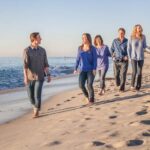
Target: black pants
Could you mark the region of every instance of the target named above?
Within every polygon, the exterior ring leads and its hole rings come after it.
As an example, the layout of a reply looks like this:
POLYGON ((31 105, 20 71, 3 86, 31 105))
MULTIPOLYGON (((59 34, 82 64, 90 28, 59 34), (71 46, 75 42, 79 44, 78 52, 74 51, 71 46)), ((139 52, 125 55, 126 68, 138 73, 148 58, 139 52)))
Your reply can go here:
POLYGON ((131 85, 132 87, 136 87, 136 90, 140 90, 141 86, 142 74, 142 70, 144 62, 144 60, 138 60, 140 61, 135 60, 131 60, 132 68, 132 76, 131 85), (137 81, 135 86, 135 84, 136 77, 137 75, 137 81))
POLYGON ((106 68, 105 68, 101 70, 98 70, 99 74, 100 82, 100 87, 101 89, 105 89, 105 77, 108 69, 106 68))
POLYGON ((120 86, 120 90, 125 90, 125 86, 126 78, 128 67, 128 61, 125 61, 121 62, 114 62, 113 66, 114 70, 114 74, 115 78, 116 86, 120 86))
POLYGON ((85 96, 86 97, 90 100, 88 101, 94 102, 94 93, 93 84, 95 76, 94 75, 92 71, 88 71, 86 72, 82 71, 79 76, 79 87, 80 87, 82 91, 85 96), (88 92, 85 86, 86 81, 87 81, 87 84, 88 92))

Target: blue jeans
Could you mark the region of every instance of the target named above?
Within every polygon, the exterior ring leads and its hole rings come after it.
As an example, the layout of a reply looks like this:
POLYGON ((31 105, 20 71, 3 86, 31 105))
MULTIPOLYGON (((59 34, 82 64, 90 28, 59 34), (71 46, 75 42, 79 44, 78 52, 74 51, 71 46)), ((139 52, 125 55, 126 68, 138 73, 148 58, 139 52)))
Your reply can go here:
POLYGON ((94 77, 93 71, 88 71, 86 72, 82 71, 79 76, 79 86, 81 89, 84 95, 84 96, 88 98, 90 102, 94 102, 94 93, 93 84, 95 76, 94 77), (87 84, 88 92, 85 86, 86 81, 87 81, 87 84))
POLYGON ((30 81, 27 87, 27 90, 30 101, 33 106, 40 110, 41 106, 41 98, 42 90, 43 82, 45 81, 40 80, 42 81, 34 80, 32 81, 30 81))
POLYGON ((136 90, 140 90, 141 86, 142 78, 142 69, 144 64, 144 60, 138 60, 140 61, 134 60, 132 58, 131 62, 132 66, 132 78, 131 85, 133 88, 135 85, 136 88, 136 90), (137 75, 137 79, 136 86, 135 84, 136 77, 137 75))
POLYGON ((108 68, 104 68, 100 70, 98 70, 99 74, 100 82, 100 87, 101 89, 105 89, 105 78, 108 68))

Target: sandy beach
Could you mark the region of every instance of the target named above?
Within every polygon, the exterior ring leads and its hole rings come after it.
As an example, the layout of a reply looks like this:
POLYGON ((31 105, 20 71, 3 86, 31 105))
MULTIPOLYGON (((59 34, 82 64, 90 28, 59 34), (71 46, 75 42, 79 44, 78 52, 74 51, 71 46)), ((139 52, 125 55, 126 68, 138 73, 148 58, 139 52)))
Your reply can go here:
POLYGON ((98 95, 99 82, 95 82, 94 88, 96 95, 96 101, 94 105, 90 106, 86 106, 82 92, 78 89, 71 90, 57 94, 44 103, 39 119, 32 119, 32 113, 30 112, 22 117, 4 124, 0 125, 0 149, 3 150, 73 150, 131 150, 150 150, 150 61, 149 63, 150 55, 146 53, 145 58, 145 62, 143 72, 143 82, 141 91, 140 95, 135 92, 129 90, 130 88, 131 73, 128 73, 128 78, 126 84, 126 91, 123 93, 119 93, 115 88, 114 80, 110 79, 106 81, 106 93, 103 97, 98 95))

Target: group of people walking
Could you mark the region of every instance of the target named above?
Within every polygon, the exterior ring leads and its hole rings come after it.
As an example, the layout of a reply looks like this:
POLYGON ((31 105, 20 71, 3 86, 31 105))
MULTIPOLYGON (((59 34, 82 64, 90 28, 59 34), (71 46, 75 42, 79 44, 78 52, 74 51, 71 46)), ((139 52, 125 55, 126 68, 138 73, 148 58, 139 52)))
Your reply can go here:
POLYGON ((121 27, 121 28, 118 29, 118 37, 114 39, 110 48, 110 50, 107 45, 104 44, 103 39, 100 35, 96 35, 94 39, 94 45, 93 47, 92 42, 91 35, 88 33, 83 33, 82 38, 82 45, 78 47, 78 52, 76 60, 75 70, 74 73, 80 72, 79 73, 79 86, 81 89, 85 97, 88 101, 89 104, 93 104, 95 100, 94 95, 93 82, 97 71, 99 74, 100 82, 100 86, 99 95, 103 95, 105 92, 105 79, 109 66, 109 57, 112 57, 114 74, 116 87, 120 92, 124 92, 125 90, 125 86, 127 73, 128 69, 129 61, 131 62, 132 69, 131 90, 134 90, 139 91, 141 87, 142 75, 142 70, 144 62, 144 49, 147 48, 145 35, 143 35, 143 31, 142 26, 139 24, 134 26, 132 33, 129 40, 125 37, 125 29, 121 27), (85 85, 87 81, 87 89, 85 85), (137 76, 137 81, 136 79, 137 76))
MULTIPOLYGON (((100 80, 100 86, 99 95, 105 94, 105 79, 109 66, 109 57, 112 57, 116 88, 121 92, 125 92, 125 86, 129 60, 131 60, 132 70, 131 90, 135 90, 139 91, 141 87, 142 72, 142 68, 144 63, 144 50, 146 47, 146 39, 144 34, 143 36, 143 31, 142 26, 138 24, 139 25, 135 25, 133 31, 129 40, 125 37, 125 28, 118 28, 118 37, 113 40, 111 48, 104 44, 103 38, 99 35, 96 35, 94 39, 94 45, 92 45, 92 39, 90 33, 82 33, 82 45, 78 49, 75 67, 74 73, 79 73, 79 85, 85 97, 89 104, 93 104, 95 100, 93 84, 96 72, 98 72, 100 80), (85 84, 87 83, 87 89, 85 84), (137 75, 137 80, 135 79, 137 75)), ((49 66, 45 49, 39 46, 41 42, 41 38, 39 32, 35 32, 30 35, 31 45, 27 47, 24 51, 24 82, 27 87, 28 94, 30 101, 33 106, 33 118, 37 118, 39 116, 39 112, 41 107, 41 96, 44 79, 45 75, 47 76, 47 81, 50 82, 51 80, 51 76, 49 70, 49 66)))

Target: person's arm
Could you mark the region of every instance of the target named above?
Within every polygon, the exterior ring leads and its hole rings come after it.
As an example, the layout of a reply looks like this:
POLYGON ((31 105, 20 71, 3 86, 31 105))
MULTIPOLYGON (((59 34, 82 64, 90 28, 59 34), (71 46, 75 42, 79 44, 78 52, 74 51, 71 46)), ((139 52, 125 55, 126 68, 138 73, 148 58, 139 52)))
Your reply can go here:
POLYGON ((129 41, 128 40, 128 44, 127 53, 130 60, 131 58, 132 46, 131 37, 129 41))
POLYGON ((111 54, 108 46, 106 46, 106 50, 108 58, 109 57, 111 57, 111 54))
POLYGON ((147 48, 147 44, 145 35, 144 34, 143 44, 143 48, 146 49, 147 48))
POLYGON ((128 54, 127 50, 128 44, 128 40, 125 42, 127 42, 126 45, 124 52, 124 55, 123 60, 126 61, 128 60, 128 54))
POLYGON ((96 75, 97 61, 97 55, 96 48, 94 46, 92 51, 93 55, 93 74, 96 75))
POLYGON ((80 59, 80 49, 78 49, 76 60, 75 66, 74 73, 76 73, 79 65, 81 57, 80 59))
POLYGON ((48 60, 47 57, 46 50, 44 50, 44 69, 45 73, 48 78, 48 81, 46 82, 50 82, 51 80, 51 76, 49 68, 48 60))
POLYGON ((111 52, 111 56, 114 57, 115 55, 114 56, 115 50, 115 45, 114 47, 115 43, 115 40, 113 40, 110 51, 111 52))
POLYGON ((27 49, 25 49, 23 55, 23 66, 24 80, 24 84, 27 85, 29 81, 27 72, 29 65, 29 57, 27 53, 27 49))
POLYGON ((94 59, 93 66, 93 70, 96 70, 97 66, 97 57, 96 48, 93 47, 93 61, 94 59))

